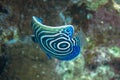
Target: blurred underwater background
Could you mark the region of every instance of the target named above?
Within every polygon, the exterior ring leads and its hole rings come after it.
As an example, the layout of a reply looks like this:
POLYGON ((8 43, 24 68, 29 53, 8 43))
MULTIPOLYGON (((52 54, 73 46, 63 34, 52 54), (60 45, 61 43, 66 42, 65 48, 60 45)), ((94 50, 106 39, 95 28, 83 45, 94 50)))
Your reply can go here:
POLYGON ((0 0, 0 80, 120 80, 120 0, 0 0), (33 34, 32 27, 31 29, 31 24, 32 16, 42 17, 44 24, 52 26, 59 26, 67 24, 69 24, 73 25, 75 29, 75 33, 76 33, 82 29, 85 39, 86 40, 85 45, 81 52, 79 56, 73 60, 67 61, 61 61, 54 58, 52 59, 48 59, 48 58, 44 52, 40 49, 39 45, 34 43, 31 39, 30 35, 33 34))

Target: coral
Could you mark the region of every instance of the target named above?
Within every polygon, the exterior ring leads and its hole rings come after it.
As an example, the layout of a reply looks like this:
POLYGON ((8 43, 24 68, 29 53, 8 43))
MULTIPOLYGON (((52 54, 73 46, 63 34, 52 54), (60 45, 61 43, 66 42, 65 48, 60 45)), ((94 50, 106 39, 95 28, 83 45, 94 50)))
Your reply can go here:
POLYGON ((74 63, 72 62, 59 62, 61 63, 57 64, 56 68, 56 72, 60 75, 64 75, 62 77, 64 78, 61 80, 69 80, 67 79, 72 80, 73 76, 74 67, 74 63))
POLYGON ((120 66, 119 68, 120 62, 120 58, 112 58, 112 59, 109 63, 113 69, 114 69, 116 74, 120 74, 120 66))
POLYGON ((92 17, 92 13, 91 15, 92 11, 88 10, 86 4, 84 3, 80 5, 79 6, 75 4, 70 5, 62 12, 64 16, 63 17, 61 16, 63 19, 64 17, 63 21, 68 24, 70 24, 71 21, 71 24, 75 25, 76 30, 80 30, 81 27, 83 30, 84 31, 86 31, 88 28, 89 19, 92 17))
POLYGON ((119 24, 120 17, 116 10, 112 7, 114 6, 109 6, 111 5, 111 1, 110 3, 108 3, 104 6, 103 6, 96 11, 93 15, 93 17, 90 21, 89 25, 88 29, 89 27, 88 31, 89 34, 88 33, 89 37, 90 37, 90 41, 91 41, 93 42, 95 46, 101 45, 102 46, 120 46, 119 39, 120 30, 119 32, 120 26, 119 28, 120 22, 119 24), (90 33, 91 34, 93 35, 90 35, 89 35, 90 33))
POLYGON ((1 64, 0 69, 0 76, 3 72, 7 62, 7 57, 6 59, 5 55, 1 55, 3 56, 0 56, 0 66, 1 64))
POLYGON ((118 4, 120 4, 120 1, 118 0, 112 0, 114 1, 118 4))
POLYGON ((15 43, 19 40, 18 31, 16 27, 10 27, 7 29, 2 29, 1 27, 1 32, 0 39, 1 43, 11 45, 9 44, 14 44, 15 43))
POLYGON ((107 80, 111 79, 114 75, 114 73, 109 66, 100 66, 96 69, 97 70, 93 72, 85 70, 85 71, 81 77, 76 80, 80 80, 78 79, 82 80, 107 80), (107 77, 106 78, 106 76, 107 76, 107 77))
MULTIPOLYGON (((64 18, 63 22, 68 22, 66 18, 70 18, 70 22, 75 25, 77 26, 76 30, 80 29, 78 27, 84 26, 82 28, 87 36, 87 47, 85 47, 86 50, 80 55, 83 56, 84 59, 83 60, 85 61, 83 67, 84 65, 84 71, 83 71, 80 73, 79 69, 81 69, 81 67, 78 63, 72 62, 71 63, 74 64, 74 65, 71 70, 71 74, 70 74, 64 73, 63 78, 65 74, 66 74, 72 77, 69 77, 75 80, 108 80, 112 79, 116 77, 115 75, 117 75, 117 78, 115 79, 119 78, 119 74, 114 71, 117 70, 119 71, 119 52, 120 48, 119 38, 120 30, 119 26, 120 16, 115 8, 114 8, 112 0, 110 0, 108 3, 108 0, 104 1, 103 0, 99 1, 96 0, 96 1, 93 1, 86 3, 86 1, 76 0, 74 1, 72 0, 73 4, 74 5, 69 5, 63 13, 64 18), (76 68, 75 69, 75 65, 76 65, 80 66, 79 68, 76 68), (98 3, 95 2, 98 1, 98 3), (73 72, 76 71, 76 73, 73 72), (77 71, 75 70, 78 69, 77 71), (80 13, 81 11, 81 15, 80 13), (89 4, 90 3, 92 4, 89 4), (77 75, 74 75, 75 74, 77 75)), ((62 70, 66 69, 66 67, 61 67, 63 68, 62 70)), ((66 66, 66 64, 62 64, 65 66, 66 66)), ((61 69, 60 66, 59 69, 61 69)), ((69 62, 69 66, 70 64, 69 62)))
POLYGON ((8 63, 6 68, 4 68, 4 66, 5 65, 0 63, 3 67, 3 68, 0 68, 1 70, 5 69, 5 71, 1 71, 1 73, 0 80, 55 80, 119 80, 120 78, 120 67, 119 69, 120 61, 120 26, 120 16, 119 12, 120 8, 119 9, 120 1, 118 0, 69 0, 71 1, 65 0, 62 1, 58 0, 51 0, 53 1, 45 0, 41 0, 37 1, 33 0, 10 0, 12 1, 6 0, 0 0, 0 48, 1 50, 0 55, 2 55, 2 59, 0 56, 1 61, 6 64, 6 54, 8 57, 8 63), (75 26, 75 32, 80 30, 80 28, 82 28, 84 33, 85 33, 87 41, 87 47, 86 45, 79 57, 74 60, 69 62, 65 62, 56 60, 49 60, 45 55, 42 50, 40 50, 38 45, 33 43, 31 40, 30 35, 32 34, 31 25, 30 27, 31 17, 34 15, 43 18, 45 24, 54 25, 63 25, 64 23, 69 24, 71 24, 75 26))
POLYGON ((0 22, 3 23, 4 23, 4 21, 8 16, 8 11, 6 7, 0 3, 0 22))
POLYGON ((120 2, 117 0, 113 0, 112 4, 113 2, 113 6, 120 14, 120 2))
POLYGON ((115 46, 111 47, 108 49, 108 50, 112 56, 116 58, 120 58, 120 48, 115 46))
POLYGON ((9 58, 8 59, 8 64, 6 69, 2 76, 0 76, 0 80, 9 80, 7 79, 16 80, 20 80, 18 79, 25 80, 40 80, 38 79, 45 80, 50 80, 48 79, 55 80, 60 80, 60 78, 54 71, 54 60, 48 60, 48 59, 40 49, 40 48, 37 47, 39 46, 32 43, 30 36, 32 33, 31 24, 30 26, 31 21, 31 17, 34 15, 39 17, 44 18, 46 24, 53 25, 61 25, 61 23, 59 20, 59 16, 57 16, 59 11, 59 9, 57 8, 61 7, 65 7, 67 2, 65 1, 62 2, 58 0, 59 1, 39 0, 40 1, 28 0, 29 1, 22 0, 18 1, 12 0, 10 2, 7 0, 0 0, 0 49, 4 43, 8 49, 5 48, 6 51, 9 58), (55 7, 57 6, 55 5, 59 6, 60 7, 55 7))
POLYGON ((93 16, 94 16, 92 20, 96 26, 96 24, 99 25, 105 25, 106 23, 106 27, 108 25, 109 26, 113 26, 118 27, 120 25, 119 21, 120 17, 118 13, 117 13, 115 9, 112 9, 113 7, 112 8, 108 6, 112 3, 108 3, 108 4, 105 5, 107 6, 104 6, 98 9, 93 16), (110 8, 107 8, 108 7, 110 8))
POLYGON ((59 75, 62 75, 63 79, 61 80, 74 80, 72 79, 77 80, 109 80, 114 77, 115 77, 115 73, 116 74, 114 70, 115 69, 117 69, 119 72, 119 61, 111 59, 111 53, 109 52, 109 48, 105 47, 97 47, 92 50, 90 50, 91 52, 86 51, 81 54, 80 57, 79 56, 76 60, 68 62, 59 62, 56 67, 56 70, 59 75), (115 63, 111 63, 111 61, 113 62, 115 63), (114 65, 115 64, 117 65, 114 65))
POLYGON ((84 55, 86 63, 84 64, 86 64, 86 68, 87 68, 92 71, 95 71, 96 70, 98 66, 103 65, 107 65, 108 63, 111 59, 111 55, 108 51, 108 48, 104 47, 97 47, 88 51, 86 51, 84 55))
POLYGON ((104 5, 110 0, 90 0, 92 1, 89 0, 88 1, 87 5, 89 10, 94 10, 95 11, 100 7, 103 5, 104 5))
POLYGON ((86 4, 88 9, 91 10, 95 11, 100 7, 103 5, 104 5, 110 0, 83 0, 85 1, 81 0, 71 0, 74 4, 81 5, 83 3, 85 3, 86 4))
POLYGON ((55 70, 56 70, 56 72, 60 75, 62 75, 62 80, 74 80, 72 79, 76 80, 76 78, 78 78, 81 74, 82 76, 82 73, 84 69, 85 61, 84 63, 84 58, 81 54, 80 56, 76 58, 76 59, 72 61, 66 62, 63 61, 58 63, 55 70))
POLYGON ((45 80, 49 79, 56 80, 61 80, 59 76, 58 76, 54 70, 54 60, 49 60, 46 56, 38 47, 39 46, 31 43, 32 44, 28 44, 30 43, 26 44, 19 42, 17 42, 17 43, 7 46, 6 45, 7 49, 5 47, 5 49, 7 53, 8 58, 8 62, 6 66, 5 70, 2 75, 1 77, 0 75, 0 80, 7 80, 8 78, 11 79, 17 79, 15 80, 19 79, 26 80, 26 79, 33 80, 31 79, 40 80, 38 79, 45 80))

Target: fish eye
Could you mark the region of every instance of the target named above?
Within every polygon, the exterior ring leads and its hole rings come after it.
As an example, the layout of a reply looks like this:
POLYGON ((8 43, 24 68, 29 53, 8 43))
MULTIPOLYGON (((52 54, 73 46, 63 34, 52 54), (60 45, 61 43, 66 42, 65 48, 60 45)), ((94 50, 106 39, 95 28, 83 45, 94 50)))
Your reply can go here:
POLYGON ((68 35, 71 34, 70 30, 68 29, 66 29, 66 32, 68 35))
POLYGON ((63 31, 64 33, 70 36, 71 34, 72 36, 72 30, 69 26, 69 28, 65 28, 63 31))
POLYGON ((69 29, 66 29, 66 32, 69 32, 69 29))

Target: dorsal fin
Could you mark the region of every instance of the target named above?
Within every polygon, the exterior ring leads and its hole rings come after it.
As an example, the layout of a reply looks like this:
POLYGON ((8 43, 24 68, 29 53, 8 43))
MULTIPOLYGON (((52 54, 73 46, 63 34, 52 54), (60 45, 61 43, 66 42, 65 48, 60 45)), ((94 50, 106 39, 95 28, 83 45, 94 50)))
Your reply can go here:
POLYGON ((42 18, 40 18, 33 16, 32 18, 41 23, 43 22, 42 18))

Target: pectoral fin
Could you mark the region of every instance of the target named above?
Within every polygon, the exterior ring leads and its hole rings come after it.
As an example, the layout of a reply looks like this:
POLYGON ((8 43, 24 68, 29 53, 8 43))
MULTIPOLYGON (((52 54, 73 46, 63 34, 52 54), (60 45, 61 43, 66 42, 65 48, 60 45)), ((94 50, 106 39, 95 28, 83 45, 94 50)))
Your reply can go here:
POLYGON ((36 35, 31 35, 32 40, 35 44, 36 43, 38 42, 35 36, 36 35))

